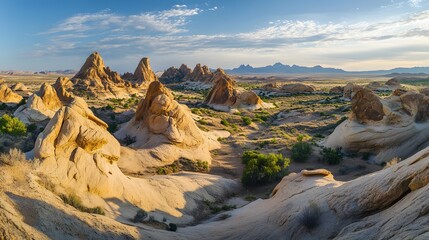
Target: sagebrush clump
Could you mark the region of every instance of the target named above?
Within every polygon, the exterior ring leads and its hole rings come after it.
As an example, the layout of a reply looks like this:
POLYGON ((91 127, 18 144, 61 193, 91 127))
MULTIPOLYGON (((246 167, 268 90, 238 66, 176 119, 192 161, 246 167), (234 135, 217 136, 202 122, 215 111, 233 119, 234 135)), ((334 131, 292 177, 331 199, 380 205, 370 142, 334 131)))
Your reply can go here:
POLYGON ((8 114, 4 114, 0 119, 0 132, 3 133, 9 134, 15 136, 21 136, 26 135, 27 131, 26 125, 21 121, 18 118, 9 116, 8 114))
POLYGON ((274 153, 266 154, 260 153, 256 151, 245 151, 242 156, 242 161, 245 166, 243 173, 242 180, 243 185, 257 185, 269 183, 280 179, 287 174, 287 167, 289 166, 290 160, 286 158, 281 154, 272 154, 274 153))
POLYGON ((300 213, 299 220, 300 224, 304 226, 307 230, 311 230, 319 226, 320 225, 320 221, 321 211, 318 205, 312 203, 307 207, 300 213))
POLYGON ((311 144, 307 142, 300 141, 298 142, 292 146, 291 151, 291 159, 294 161, 300 162, 304 162, 307 161, 312 152, 312 148, 311 144))

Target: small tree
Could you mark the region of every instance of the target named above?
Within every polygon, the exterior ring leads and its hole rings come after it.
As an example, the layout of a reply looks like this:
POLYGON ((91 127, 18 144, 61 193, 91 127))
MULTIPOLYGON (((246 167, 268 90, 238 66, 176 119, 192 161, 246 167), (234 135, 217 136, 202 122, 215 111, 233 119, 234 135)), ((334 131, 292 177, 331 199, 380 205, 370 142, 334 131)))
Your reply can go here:
POLYGON ((341 151, 341 148, 331 149, 333 148, 329 148, 323 147, 325 148, 322 148, 321 152, 320 152, 322 156, 322 160, 330 165, 335 165, 339 164, 342 160, 343 159, 343 155, 341 151))
POLYGON ((272 182, 281 178, 287 174, 287 168, 289 165, 289 159, 282 156, 282 154, 265 154, 259 153, 255 151, 246 151, 242 157, 242 162, 246 165, 243 172, 242 181, 243 185, 256 185, 268 183, 272 182))
POLYGON ((291 159, 294 161, 300 162, 304 162, 308 160, 309 156, 311 155, 312 149, 311 144, 307 143, 309 142, 304 142, 300 141, 298 142, 292 146, 291 151, 291 159))
POLYGON ((4 114, 0 119, 0 132, 9 134, 14 136, 18 136, 25 135, 27 131, 27 129, 24 123, 17 118, 15 117, 11 117, 7 114, 4 114))

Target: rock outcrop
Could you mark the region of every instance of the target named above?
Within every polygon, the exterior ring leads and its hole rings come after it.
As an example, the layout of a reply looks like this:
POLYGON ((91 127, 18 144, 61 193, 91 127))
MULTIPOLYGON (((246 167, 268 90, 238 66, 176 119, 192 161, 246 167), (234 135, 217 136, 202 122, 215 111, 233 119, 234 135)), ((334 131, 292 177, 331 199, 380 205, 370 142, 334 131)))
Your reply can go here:
POLYGON ((186 81, 208 82, 209 82, 212 77, 213 73, 210 70, 206 65, 202 66, 198 63, 190 74, 188 74, 185 78, 186 81))
POLYGON ((187 75, 191 74, 191 69, 186 66, 188 65, 182 64, 179 69, 172 67, 168 68, 162 75, 160 78, 160 80, 164 83, 172 83, 183 82, 186 76, 189 76, 187 75))
POLYGON ((72 191, 83 198, 88 200, 87 204, 104 204, 109 215, 116 219, 120 213, 121 217, 132 218, 137 210, 136 206, 150 212, 160 221, 164 217, 178 223, 190 223, 193 219, 191 214, 197 206, 197 201, 201 201, 205 198, 214 200, 221 197, 237 186, 234 181, 202 174, 185 173, 161 177, 133 178, 125 176, 118 167, 118 162, 134 161, 121 156, 121 145, 107 130, 108 125, 95 116, 82 98, 76 97, 69 105, 61 108, 51 120, 44 130, 37 138, 34 151, 34 156, 41 161, 39 171, 48 177, 55 184, 59 187, 58 191, 72 191), (136 210, 125 214, 111 209, 112 204, 136 210), (184 193, 196 190, 198 194, 184 198, 184 193), (204 188, 214 183, 215 187, 210 189, 204 188))
POLYGON ((151 82, 156 81, 158 80, 155 74, 152 70, 150 64, 149 58, 143 57, 140 61, 134 72, 133 77, 133 79, 138 86, 142 86, 146 88, 147 88, 151 82))
POLYGON ((181 158, 211 162, 210 150, 220 147, 220 144, 216 141, 220 134, 225 137, 230 134, 224 132, 218 134, 202 132, 196 125, 192 117, 189 109, 175 101, 173 96, 169 90, 162 83, 155 81, 149 87, 145 99, 141 101, 136 111, 135 116, 118 131, 114 135, 119 139, 124 139, 127 137, 135 138, 135 142, 129 145, 133 149, 123 148, 123 155, 135 155, 127 158, 136 160, 136 162, 129 161, 120 163, 120 167, 124 169, 128 172, 140 171, 150 167, 167 165, 181 158))
POLYGON ((235 108, 245 108, 253 110, 258 109, 265 108, 269 108, 274 107, 270 104, 264 103, 257 94, 251 91, 247 91, 241 88, 236 87, 235 80, 228 76, 222 69, 218 69, 213 76, 214 85, 206 98, 205 103, 215 109, 223 111, 229 111, 235 108))
POLYGON ((12 90, 15 91, 24 91, 24 92, 28 91, 28 89, 24 84, 20 83, 17 83, 12 86, 11 87, 12 90))
POLYGON ((5 84, 1 84, 0 87, 0 103, 13 104, 18 104, 23 98, 23 97, 16 93, 5 84))
POLYGON ((336 87, 332 87, 329 91, 329 93, 336 94, 343 94, 344 90, 344 87, 340 86, 334 86, 336 87))
POLYGON ((97 52, 93 52, 86 60, 80 70, 72 79, 73 86, 68 90, 73 92, 78 96, 83 96, 87 95, 101 99, 110 98, 124 98, 128 97, 130 93, 136 93, 137 91, 130 82, 123 80, 117 72, 111 71, 109 67, 106 67, 102 58, 97 52))
POLYGON ((348 99, 352 99, 352 98, 356 92, 364 88, 364 87, 351 83, 348 83, 345 87, 344 85, 343 93, 343 97, 348 99))
MULTIPOLYGON (((52 118, 57 110, 59 110, 63 106, 63 102, 60 99, 54 87, 46 83, 44 83, 37 92, 31 95, 25 104, 20 106, 13 114, 23 122, 27 124, 35 123, 43 121, 52 118)), ((66 101, 65 97, 63 101, 66 101)))
POLYGON ((367 153, 373 154, 372 161, 380 163, 389 161, 395 157, 403 159, 408 157, 425 147, 429 145, 429 108, 429 98, 422 94, 414 92, 403 92, 399 94, 392 94, 389 98, 382 99, 373 93, 368 89, 361 89, 356 91, 352 99, 352 112, 348 119, 339 125, 329 137, 325 140, 324 145, 330 147, 342 147, 344 151, 367 153))

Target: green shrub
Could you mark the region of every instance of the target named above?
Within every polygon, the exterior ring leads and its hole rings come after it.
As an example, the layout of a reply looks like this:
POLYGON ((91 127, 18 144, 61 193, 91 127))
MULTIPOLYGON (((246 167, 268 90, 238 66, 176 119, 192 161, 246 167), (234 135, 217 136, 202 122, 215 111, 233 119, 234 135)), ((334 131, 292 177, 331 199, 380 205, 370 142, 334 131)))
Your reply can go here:
POLYGON ((0 119, 0 132, 9 134, 15 136, 25 135, 27 131, 25 124, 15 117, 11 117, 7 114, 4 114, 0 119))
POLYGON ((334 165, 338 164, 342 161, 343 157, 343 155, 341 151, 341 148, 331 149, 333 148, 328 148, 324 147, 320 152, 322 156, 322 160, 330 165, 334 165))
POLYGON ((136 142, 136 136, 134 136, 126 135, 124 139, 123 140, 124 144, 127 146, 132 144, 136 142))
POLYGON ((71 194, 67 195, 61 194, 60 197, 64 202, 65 203, 72 206, 77 209, 83 212, 92 213, 94 214, 105 215, 105 214, 104 210, 100 207, 89 208, 83 205, 80 198, 76 195, 75 194, 71 194))
POLYGON ((140 223, 144 221, 144 219, 146 219, 148 215, 147 212, 142 209, 139 209, 134 217, 132 221, 135 223, 140 223))
POLYGON ((256 185, 268 183, 272 182, 281 178, 287 174, 287 168, 290 162, 288 158, 284 158, 281 154, 272 154, 274 153, 265 154, 259 153, 255 151, 245 151, 242 157, 242 161, 245 165, 242 178, 242 183, 245 185, 256 185))
POLYGON ((307 207, 305 208, 299 217, 299 219, 298 219, 301 225, 303 225, 307 230, 311 230, 315 228, 320 225, 320 219, 321 213, 320 209, 317 204, 312 203, 307 207))
POLYGON ((243 122, 246 126, 251 124, 252 122, 251 118, 246 116, 243 116, 242 119, 243 122))
POLYGON ((225 119, 221 119, 221 122, 220 123, 225 126, 229 126, 229 122, 225 119))
POLYGON ((27 130, 28 132, 32 132, 33 133, 37 130, 37 126, 33 123, 29 125, 28 124, 27 130))
POLYGON ((294 161, 300 162, 304 162, 308 160, 309 156, 310 156, 312 151, 312 147, 310 143, 300 141, 298 142, 292 146, 291 151, 291 159, 294 161))
POLYGON ((177 229, 177 225, 173 223, 169 223, 169 227, 168 230, 171 231, 175 232, 177 229))

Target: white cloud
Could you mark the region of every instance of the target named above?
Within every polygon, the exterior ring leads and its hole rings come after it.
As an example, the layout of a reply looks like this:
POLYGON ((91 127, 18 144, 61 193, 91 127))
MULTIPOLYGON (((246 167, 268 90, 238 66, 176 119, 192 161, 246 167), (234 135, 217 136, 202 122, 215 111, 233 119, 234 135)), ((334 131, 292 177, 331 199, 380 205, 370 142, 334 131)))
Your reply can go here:
POLYGON ((190 9, 185 6, 176 6, 171 9, 154 13, 143 13, 139 15, 121 16, 105 11, 94 14, 82 14, 69 18, 49 33, 51 40, 48 44, 37 46, 39 55, 54 54, 83 54, 100 49, 108 49, 111 54, 115 54, 117 61, 137 55, 148 54, 159 64, 155 69, 161 69, 173 65, 177 65, 182 61, 192 62, 192 58, 201 61, 207 60, 207 64, 224 67, 233 67, 241 63, 248 63, 256 65, 266 65, 277 61, 305 65, 315 65, 320 64, 333 67, 344 67, 350 69, 360 69, 387 68, 402 65, 429 65, 429 51, 422 51, 429 48, 429 11, 423 11, 410 15, 399 15, 396 19, 376 22, 334 22, 322 23, 312 20, 285 20, 268 22, 267 26, 253 31, 231 34, 183 34, 189 17, 201 13, 200 9, 190 9))

